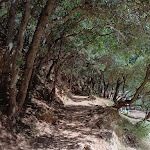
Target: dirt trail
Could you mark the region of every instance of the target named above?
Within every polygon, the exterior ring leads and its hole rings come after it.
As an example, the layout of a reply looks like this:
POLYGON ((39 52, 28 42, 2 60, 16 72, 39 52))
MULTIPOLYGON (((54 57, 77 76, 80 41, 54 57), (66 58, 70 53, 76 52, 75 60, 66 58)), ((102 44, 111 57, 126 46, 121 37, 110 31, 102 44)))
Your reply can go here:
POLYGON ((102 98, 93 97, 93 99, 89 97, 85 96, 79 96, 75 95, 77 96, 70 96, 69 98, 65 98, 64 97, 63 102, 65 105, 66 106, 70 105, 75 106, 79 105, 86 106, 93 106, 98 105, 104 107, 105 107, 110 104, 110 100, 102 98))
POLYGON ((108 129, 101 129, 100 125, 101 123, 98 124, 99 118, 100 117, 105 114, 104 108, 109 104, 109 100, 103 99, 91 99, 87 97, 77 96, 73 96, 64 100, 65 107, 55 111, 55 115, 59 118, 57 123, 53 125, 49 123, 35 119, 34 113, 34 109, 28 110, 27 108, 28 115, 22 120, 27 120, 28 124, 22 123, 22 132, 18 133, 16 137, 9 135, 8 139, 7 134, 4 129, 1 130, 0 141, 0 150, 28 150, 26 149, 37 150, 120 150, 118 149, 124 150, 128 149, 129 150, 136 150, 129 147, 125 147, 121 145, 116 134, 107 128, 108 129), (31 130, 31 124, 37 126, 31 130), (29 126, 30 126, 30 130, 28 131, 29 126))
POLYGON ((64 99, 65 108, 61 110, 61 115, 58 115, 59 123, 52 129, 52 133, 49 132, 49 126, 43 130, 39 137, 36 139, 32 141, 32 147, 39 150, 43 148, 47 145, 47 150, 51 149, 52 150, 118 150, 121 148, 122 150, 126 150, 126 148, 129 150, 135 150, 135 149, 128 147, 128 148, 121 145, 115 133, 108 129, 100 129, 100 127, 95 123, 98 121, 99 117, 103 115, 104 113, 104 107, 105 107, 110 103, 109 100, 105 99, 91 99, 87 97, 83 96, 73 96, 70 98, 64 99), (41 144, 37 141, 41 141, 42 140, 41 144))
POLYGON ((37 149, 38 149, 42 148, 44 143, 49 143, 48 145, 48 149, 57 150, 83 150, 87 149, 96 150, 109 150, 113 149, 111 148, 109 143, 105 141, 106 139, 100 135, 100 129, 96 126, 94 121, 99 118, 97 117, 104 112, 104 108, 102 106, 108 106, 105 104, 110 102, 107 100, 101 101, 97 99, 92 100, 87 97, 83 96, 71 96, 73 97, 66 99, 68 100, 64 100, 65 108, 61 110, 61 115, 58 115, 58 117, 59 123, 54 127, 53 131, 54 132, 49 134, 48 128, 45 128, 41 135, 36 139, 31 142, 35 143, 32 146, 37 149), (42 139, 42 137, 44 137, 43 142, 40 143, 36 142, 42 139))

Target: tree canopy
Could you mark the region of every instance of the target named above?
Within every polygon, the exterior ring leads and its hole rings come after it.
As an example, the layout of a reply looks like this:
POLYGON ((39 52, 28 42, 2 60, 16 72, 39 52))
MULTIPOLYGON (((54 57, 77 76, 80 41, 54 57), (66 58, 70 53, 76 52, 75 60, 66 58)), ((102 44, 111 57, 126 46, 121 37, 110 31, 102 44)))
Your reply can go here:
POLYGON ((64 73, 67 77, 67 81, 72 92, 82 91, 82 93, 89 95, 95 94, 101 96, 113 99, 117 108, 123 106, 126 102, 119 99, 118 93, 128 91, 132 93, 131 98, 131 104, 139 98, 143 97, 143 100, 149 101, 149 95, 150 55, 150 45, 149 41, 150 33, 150 11, 149 13, 150 3, 148 0, 136 0, 132 1, 122 0, 64 0, 34 0, 36 1, 26 0, 22 1, 18 0, 1 0, 0 5, 0 43, 1 47, 0 58, 0 79, 0 88, 2 92, 0 93, 1 101, 3 102, 7 99, 9 113, 8 114, 9 118, 19 114, 26 98, 34 85, 36 75, 40 74, 43 67, 47 66, 49 69, 44 71, 44 78, 48 78, 52 72, 52 68, 54 68, 53 87, 53 91, 55 94, 55 89, 58 83, 58 77, 60 73, 64 73))

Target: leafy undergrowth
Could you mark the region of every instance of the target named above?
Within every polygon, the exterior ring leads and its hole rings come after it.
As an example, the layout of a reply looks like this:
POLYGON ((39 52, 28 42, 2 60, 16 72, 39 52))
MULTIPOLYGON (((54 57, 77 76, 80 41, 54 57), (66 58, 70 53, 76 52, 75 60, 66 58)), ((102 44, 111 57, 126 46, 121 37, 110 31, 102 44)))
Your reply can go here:
POLYGON ((121 115, 121 120, 117 125, 116 132, 118 136, 122 137, 122 139, 121 139, 124 144, 127 144, 134 147, 139 147, 139 149, 149 150, 150 143, 149 139, 150 141, 149 133, 150 135, 150 124, 147 122, 142 120, 135 123, 136 122, 134 122, 129 118, 123 115, 121 115))
POLYGON ((99 150, 120 150, 118 149, 124 150, 128 149, 131 150, 140 149, 140 144, 136 137, 132 133, 128 128, 118 128, 122 126, 129 125, 129 123, 124 121, 120 116, 117 111, 111 107, 105 105, 104 107, 104 103, 108 103, 108 100, 103 99, 99 99, 99 103, 98 103, 98 99, 92 99, 85 97, 74 96, 74 97, 68 99, 64 106, 58 97, 51 105, 46 102, 33 98, 29 101, 21 114, 21 118, 17 121, 15 126, 10 126, 7 117, 1 114, 0 117, 0 149, 5 150, 21 150, 33 149, 41 150, 45 149, 50 150, 99 150), (100 104, 96 106, 95 104, 100 104))

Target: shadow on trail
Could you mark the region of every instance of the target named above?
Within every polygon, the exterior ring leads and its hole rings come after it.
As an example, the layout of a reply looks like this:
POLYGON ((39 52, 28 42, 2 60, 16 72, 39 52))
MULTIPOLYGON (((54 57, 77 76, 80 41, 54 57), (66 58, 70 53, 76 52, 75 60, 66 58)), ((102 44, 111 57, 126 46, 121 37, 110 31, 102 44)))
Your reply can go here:
MULTIPOLYGON (((87 101, 85 101, 85 97, 79 97, 75 96, 82 103, 71 103, 62 107, 55 107, 50 106, 43 102, 42 103, 34 100, 27 104, 27 108, 23 110, 25 111, 19 123, 18 121, 15 129, 15 133, 11 134, 9 139, 8 136, 8 132, 4 132, 0 131, 0 141, 2 141, 2 146, 0 142, 0 150, 1 146, 6 148, 4 150, 10 149, 11 150, 20 150, 20 149, 24 150, 29 149, 34 150, 38 149, 39 150, 45 149, 54 150, 77 150, 81 142, 85 146, 88 144, 88 146, 92 146, 96 150, 101 149, 105 150, 108 145, 105 141, 106 132, 112 136, 110 129, 106 130, 100 135, 103 130, 99 124, 105 124, 109 124, 112 120, 108 118, 108 113, 110 114, 112 108, 103 107, 99 105, 92 100, 91 104, 87 105, 87 101), (42 114, 44 107, 44 113, 51 113, 58 118, 56 124, 54 124, 45 121, 38 118, 38 114, 42 114), (16 137, 12 136, 16 134, 16 137)), ((84 150, 86 147, 83 147, 84 150)), ((90 101, 89 97, 88 101, 90 101)))
POLYGON ((57 150, 70 149, 74 149, 76 144, 80 141, 77 140, 77 138, 70 138, 60 135, 62 136, 58 135, 59 136, 55 135, 44 135, 37 137, 33 139, 32 143, 32 147, 35 149, 40 149, 38 148, 44 149, 49 148, 47 149, 57 150))
MULTIPOLYGON (((104 108, 100 106, 66 106, 65 108, 61 110, 61 119, 59 119, 59 123, 56 125, 55 130, 53 133, 53 134, 39 136, 32 139, 31 144, 31 145, 33 149, 37 149, 42 148, 40 149, 47 148, 55 150, 68 150, 73 149, 75 150, 78 143, 84 143, 88 141, 84 138, 88 137, 89 138, 88 143, 92 143, 92 137, 89 136, 94 136, 95 138, 99 138, 95 136, 97 135, 92 134, 91 129, 94 127, 97 131, 98 133, 99 129, 95 126, 92 126, 92 120, 95 114, 99 115, 104 113, 104 108)), ((93 123, 95 123, 95 120, 93 120, 93 123)))

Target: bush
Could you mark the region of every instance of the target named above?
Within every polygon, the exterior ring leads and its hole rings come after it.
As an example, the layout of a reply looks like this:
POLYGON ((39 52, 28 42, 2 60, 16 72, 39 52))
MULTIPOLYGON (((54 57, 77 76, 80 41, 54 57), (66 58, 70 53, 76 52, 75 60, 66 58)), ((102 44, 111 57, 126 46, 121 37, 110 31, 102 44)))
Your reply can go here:
POLYGON ((147 124, 146 121, 140 121, 133 125, 132 129, 131 127, 131 130, 137 137, 142 138, 147 138, 150 132, 150 124, 147 124))

